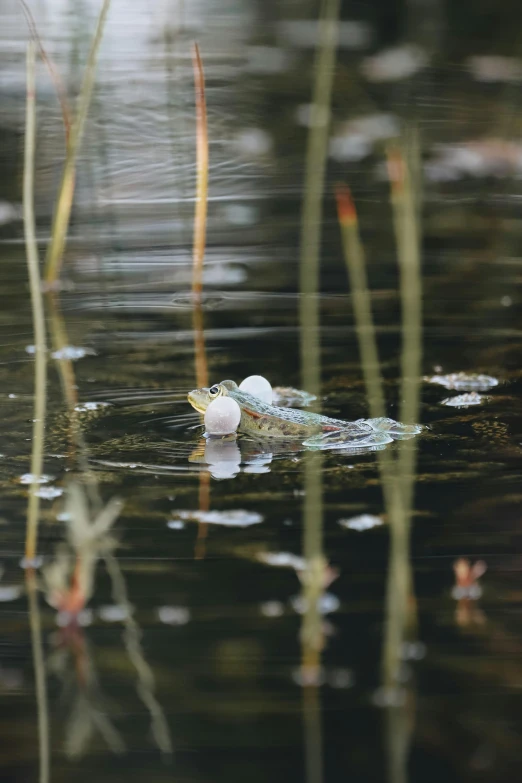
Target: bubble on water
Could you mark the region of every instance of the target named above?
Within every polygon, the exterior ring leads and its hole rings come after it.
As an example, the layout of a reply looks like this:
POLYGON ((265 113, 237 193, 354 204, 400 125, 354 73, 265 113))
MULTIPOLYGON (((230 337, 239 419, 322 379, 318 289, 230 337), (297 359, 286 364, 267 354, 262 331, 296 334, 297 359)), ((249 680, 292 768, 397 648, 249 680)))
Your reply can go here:
POLYGON ((260 606, 260 611, 263 616, 271 618, 281 617, 284 613, 284 606, 282 602, 274 600, 263 602, 260 606))
POLYGON ((239 385, 239 389, 258 398, 262 401, 268 404, 272 404, 273 398, 273 391, 270 382, 262 376, 258 375, 251 375, 244 379, 239 385))
POLYGON ((230 434, 236 431, 241 419, 241 410, 237 402, 228 396, 222 396, 214 400, 208 405, 204 415, 204 421, 207 434, 220 436, 230 434))
POLYGON ((350 518, 338 520, 338 524, 342 527, 360 532, 368 530, 383 525, 383 519, 379 516, 367 514, 364 514, 350 518))
POLYGON ((186 607, 178 606, 164 606, 158 608, 157 612, 160 622, 169 625, 178 626, 187 624, 191 618, 190 610, 186 607))

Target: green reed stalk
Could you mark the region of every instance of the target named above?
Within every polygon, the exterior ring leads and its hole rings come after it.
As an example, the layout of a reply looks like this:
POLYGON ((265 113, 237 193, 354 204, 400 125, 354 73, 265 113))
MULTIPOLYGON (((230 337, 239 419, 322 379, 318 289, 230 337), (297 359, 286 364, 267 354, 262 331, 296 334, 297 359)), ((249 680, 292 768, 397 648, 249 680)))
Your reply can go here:
POLYGON ((319 264, 321 236, 323 194, 330 125, 329 119, 338 35, 337 26, 341 0, 323 0, 319 20, 319 40, 315 59, 310 122, 305 165, 304 198, 301 217, 299 302, 301 331, 301 360, 303 388, 319 397, 321 377, 320 369, 319 278, 319 264))
MULTIPOLYGON (((388 151, 388 168, 391 185, 391 199, 398 258, 402 312, 402 337, 400 403, 400 420, 408 423, 418 421, 420 413, 420 383, 422 367, 422 293, 420 255, 419 189, 416 185, 419 155, 417 136, 411 136, 406 144, 388 151), (411 152, 405 154, 406 146, 411 152)), ((386 603, 386 627, 383 660, 383 679, 388 688, 399 687, 398 677, 401 664, 401 646, 416 624, 416 611, 410 555, 411 514, 413 505, 417 447, 417 438, 399 443, 398 447, 397 470, 397 483, 400 489, 403 512, 397 519, 391 520, 391 542, 386 603)))
POLYGON ((195 296, 200 297, 202 292, 203 278, 203 265, 205 252, 208 194, 208 169, 209 163, 207 114, 205 92, 205 83, 203 66, 198 46, 195 42, 193 48, 193 60, 195 91, 196 119, 196 159, 197 171, 196 194, 196 207, 194 221, 193 260, 193 274, 192 289, 195 296))
POLYGON ((363 375, 367 391, 370 414, 373 418, 385 416, 385 403, 376 336, 371 309, 371 297, 369 291, 364 250, 360 239, 357 215, 350 191, 347 187, 338 185, 336 191, 338 218, 341 228, 345 260, 349 277, 363 375))
POLYGON ((36 555, 39 514, 38 479, 42 475, 46 404, 47 363, 46 358, 47 347, 44 310, 41 290, 34 210, 34 164, 35 142, 35 51, 33 42, 29 42, 27 52, 27 91, 23 193, 23 207, 24 229, 33 321, 35 353, 35 386, 31 470, 33 480, 30 490, 27 524, 25 557, 31 562, 36 555))
POLYGON ((40 783, 49 783, 50 775, 49 731, 46 681, 36 577, 33 565, 36 555, 39 514, 39 498, 36 493, 38 488, 37 478, 42 474, 46 405, 46 340, 44 312, 40 281, 34 210, 34 163, 36 116, 35 105, 35 49, 32 40, 27 47, 27 89, 24 164, 23 205, 24 229, 33 318, 35 353, 35 384, 31 471, 34 480, 31 485, 28 507, 25 555, 28 565, 26 572, 26 585, 29 603, 29 611, 38 716, 40 783))
POLYGON ((66 150, 66 157, 60 186, 54 212, 50 243, 46 254, 45 271, 46 282, 51 285, 57 282, 60 274, 72 207, 75 184, 76 163, 91 99, 94 83, 98 53, 111 0, 104 0, 98 20, 87 63, 84 77, 78 100, 76 116, 71 131, 66 150))
MULTIPOLYGON (((412 583, 409 556, 409 525, 410 511, 406 509, 402 478, 398 474, 398 462, 387 449, 376 452, 382 484, 385 507, 390 526, 391 537, 386 604, 386 627, 383 660, 383 677, 386 688, 396 687, 399 672, 401 648, 406 627, 411 616, 410 596, 412 583)), ((365 255, 359 234, 357 214, 349 189, 339 185, 336 191, 339 223, 341 227, 344 253, 349 275, 362 369, 369 402, 370 416, 375 417, 385 416, 385 400, 376 338, 371 309, 371 300, 367 279, 365 255)), ((410 442, 399 443, 399 449, 410 447, 410 442)))

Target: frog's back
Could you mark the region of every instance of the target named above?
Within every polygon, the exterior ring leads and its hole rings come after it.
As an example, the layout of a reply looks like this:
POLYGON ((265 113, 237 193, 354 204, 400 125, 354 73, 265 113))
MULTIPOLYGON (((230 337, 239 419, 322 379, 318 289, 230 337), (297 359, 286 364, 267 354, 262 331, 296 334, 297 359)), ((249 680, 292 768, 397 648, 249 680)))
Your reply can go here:
POLYGON ((239 404, 242 414, 240 428, 250 432, 259 432, 276 437, 305 437, 324 430, 341 428, 347 424, 341 420, 332 419, 312 412, 274 406, 266 403, 255 397, 240 390, 236 384, 226 381, 221 383, 228 389, 228 394, 239 404))

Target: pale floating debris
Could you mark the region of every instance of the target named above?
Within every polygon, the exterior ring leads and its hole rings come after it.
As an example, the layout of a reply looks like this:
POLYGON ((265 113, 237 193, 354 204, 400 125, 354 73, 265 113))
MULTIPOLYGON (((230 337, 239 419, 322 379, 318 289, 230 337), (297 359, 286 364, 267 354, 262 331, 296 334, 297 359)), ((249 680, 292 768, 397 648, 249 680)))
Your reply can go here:
POLYGON ((34 345, 27 345, 25 348, 25 352, 30 355, 35 355, 36 351, 36 346, 34 345))
POLYGON ((355 680, 353 672, 351 670, 343 668, 335 668, 326 672, 326 682, 330 687, 338 689, 344 689, 351 688, 354 684, 355 680))
POLYGON ((20 478, 20 483, 28 485, 35 483, 40 484, 46 484, 53 480, 54 476, 43 474, 39 476, 35 476, 30 473, 25 473, 20 478))
POLYGON ((11 394, 8 394, 8 398, 11 399, 17 399, 18 397, 18 395, 13 393, 9 393, 11 394))
POLYGON ((304 407, 308 405, 316 399, 316 395, 311 394, 305 391, 291 387, 280 387, 273 387, 273 405, 284 407, 304 407))
POLYGON ((465 177, 492 177, 501 178, 522 173, 522 146, 516 143, 494 138, 466 142, 459 144, 435 145, 436 156, 425 164, 424 171, 427 178, 435 182, 450 182, 465 177))
POLYGON ((267 601, 260 604, 260 611, 263 616, 271 618, 281 617, 284 613, 284 606, 282 602, 275 600, 267 601))
POLYGON ((73 623, 82 627, 86 627, 92 625, 94 616, 92 610, 88 609, 84 609, 79 612, 80 613, 63 611, 58 612, 55 619, 56 623, 59 627, 66 628, 72 623, 73 623))
POLYGON ((64 492, 63 488, 56 487, 50 486, 43 486, 35 492, 36 496, 43 499, 51 500, 61 496, 64 492))
POLYGON ((364 514, 347 519, 342 519, 338 520, 338 524, 343 527, 360 532, 368 530, 383 525, 383 519, 379 516, 364 514))
MULTIPOLYGON (((324 614, 325 615, 337 611, 340 606, 340 601, 337 596, 330 593, 323 593, 318 600, 317 608, 320 614, 324 614)), ((308 608, 308 604, 307 599, 302 595, 293 597, 290 601, 292 606, 295 611, 300 614, 304 614, 308 608)))
POLYGON ((10 586, 6 585, 0 585, 0 602, 7 602, 11 601, 16 600, 21 596, 23 592, 22 587, 14 585, 10 586))
POLYGON ((329 109, 318 104, 308 103, 310 104, 302 104, 297 107, 295 114, 295 118, 298 125, 309 128, 325 127, 328 123, 330 118, 330 111, 329 109))
POLYGON ((269 452, 256 455, 248 458, 243 469, 245 473, 254 474, 264 474, 270 472, 270 465, 273 459, 273 454, 269 452))
POLYGON ((14 221, 18 220, 22 218, 22 208, 20 205, 11 203, 7 201, 1 200, 0 203, 0 225, 6 225, 14 221))
POLYGON ((398 121, 394 115, 385 113, 378 113, 360 117, 340 125, 330 141, 329 153, 331 158, 338 161, 359 161, 368 156, 372 151, 375 143, 392 138, 398 135, 400 129, 398 121))
POLYGON ((451 407, 467 407, 480 404, 488 400, 489 398, 476 392, 469 392, 453 397, 446 398, 439 404, 451 407))
POLYGON ((100 618, 101 619, 106 622, 121 622, 127 619, 130 615, 129 608, 124 605, 107 605, 99 608, 97 613, 100 618))
POLYGON ((516 58, 499 56, 484 55, 470 57, 466 62, 467 67, 473 77, 478 81, 489 83, 501 82, 514 83, 518 83, 522 82, 522 62, 516 58))
POLYGON ((186 607, 178 606, 164 606, 158 608, 157 612, 160 622, 173 626, 179 626, 187 624, 191 618, 190 610, 186 607))
POLYGON ((246 157, 253 158, 266 156, 272 150, 272 138, 268 132, 260 128, 249 128, 240 130, 236 135, 235 140, 235 144, 239 152, 246 157))
POLYGON ((57 514, 57 521, 64 522, 70 522, 72 518, 71 513, 68 511, 63 511, 57 514))
POLYGON ((24 681, 23 672, 19 670, 11 668, 0 667, 0 680, 5 690, 17 690, 21 688, 24 681))
POLYGON ((361 66, 361 71, 368 81, 379 83, 399 81, 412 76, 428 65, 428 56, 419 46, 406 44, 402 46, 386 49, 373 56, 365 58, 361 66))
POLYGON ((176 530, 184 529, 185 527, 185 523, 180 520, 171 520, 167 522, 167 526, 169 529, 176 530))
MULTIPOLYGON (((224 217, 228 224, 236 226, 246 227, 254 225, 259 222, 259 210, 256 205, 246 204, 229 204, 223 209, 224 217)), ((242 278, 244 280, 244 273, 242 278)))
POLYGON ((442 386, 449 390, 466 391, 485 391, 499 385, 499 380, 493 377, 483 374, 457 372, 444 375, 425 376, 424 380, 430 383, 437 384, 442 386))
POLYGON ((509 307, 513 304, 513 300, 510 296, 506 295, 506 296, 501 297, 500 302, 503 307, 509 307))
POLYGON ((19 562, 20 567, 25 570, 32 569, 39 569, 42 565, 44 561, 42 556, 37 556, 33 558, 29 558, 23 557, 19 562))
POLYGON ((478 600, 482 595, 482 587, 476 582, 466 585, 457 585, 452 588, 451 596, 456 600, 468 599, 473 600, 478 600))
POLYGON ((228 435, 236 431, 241 419, 241 410, 237 402, 229 396, 222 396, 210 402, 205 411, 204 420, 206 431, 209 435, 220 436, 228 435))
POLYGON ((95 356, 96 352, 90 348, 74 346, 65 346, 65 347, 52 353, 52 358, 59 360, 68 360, 75 361, 85 357, 86 356, 95 356))
POLYGON ((177 512, 177 516, 183 520, 192 520, 204 523, 233 527, 246 527, 263 522, 263 518, 261 514, 244 510, 238 509, 227 511, 181 511, 177 512))
POLYGON ((325 673, 323 667, 311 666, 301 666, 300 668, 296 669, 292 672, 292 679, 294 683, 302 687, 321 686, 325 684, 325 673))
POLYGON ((306 569, 306 560, 302 557, 286 552, 278 552, 276 553, 262 553, 258 554, 257 559, 267 565, 278 567, 287 567, 292 568, 298 571, 306 569))
POLYGON ((107 402, 85 402, 79 404, 75 406, 74 410, 77 412, 86 412, 97 411, 111 406, 111 403, 107 402))
POLYGON ((242 391, 256 397, 264 402, 268 404, 273 404, 273 392, 271 384, 265 377, 258 375, 251 375, 246 378, 240 383, 239 388, 242 391))
POLYGON ((426 655, 426 645, 422 642, 418 641, 416 642, 403 642, 401 649, 401 656, 403 660, 416 660, 414 661, 422 660, 426 655))
POLYGON ((289 61, 289 55, 287 51, 281 47, 269 46, 251 46, 247 48, 246 54, 248 59, 246 66, 246 70, 252 73, 267 75, 271 75, 283 72, 288 69, 289 61))
MULTIPOLYGON (((372 29, 368 24, 358 21, 344 21, 331 24, 331 34, 337 36, 338 47, 354 50, 366 49, 370 45, 372 38, 372 29)), ((291 44, 297 47, 315 48, 319 41, 320 24, 314 20, 293 20, 280 22, 279 31, 283 38, 291 44)))
POLYGON ((403 707, 406 703, 406 690, 403 688, 392 688, 383 686, 375 691, 372 697, 372 701, 375 706, 383 708, 394 707, 403 707))

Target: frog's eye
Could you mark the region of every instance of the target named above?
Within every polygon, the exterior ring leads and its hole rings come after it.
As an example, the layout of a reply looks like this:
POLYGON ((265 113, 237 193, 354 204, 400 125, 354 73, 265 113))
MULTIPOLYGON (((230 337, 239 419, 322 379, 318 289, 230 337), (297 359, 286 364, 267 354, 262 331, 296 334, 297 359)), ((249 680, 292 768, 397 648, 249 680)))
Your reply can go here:
POLYGON ((217 397, 220 393, 220 387, 217 385, 213 385, 209 390, 209 395, 212 397, 217 397))

